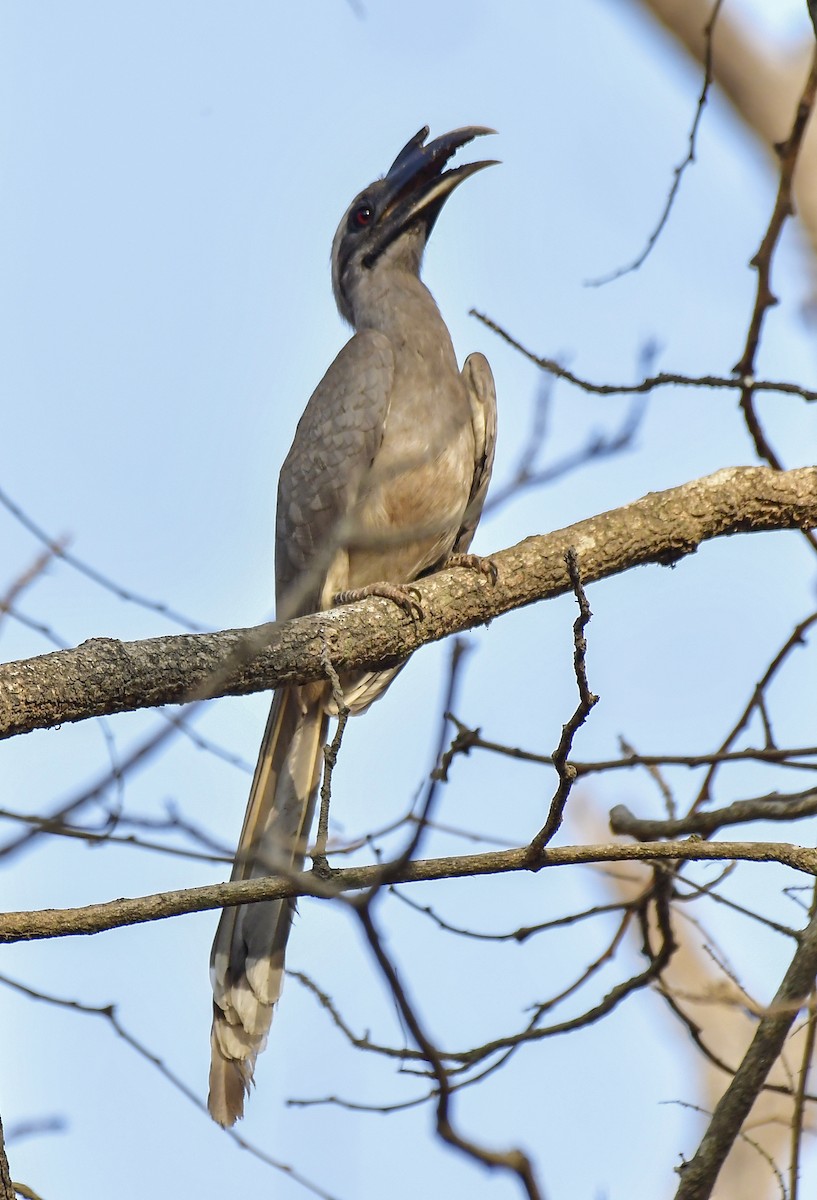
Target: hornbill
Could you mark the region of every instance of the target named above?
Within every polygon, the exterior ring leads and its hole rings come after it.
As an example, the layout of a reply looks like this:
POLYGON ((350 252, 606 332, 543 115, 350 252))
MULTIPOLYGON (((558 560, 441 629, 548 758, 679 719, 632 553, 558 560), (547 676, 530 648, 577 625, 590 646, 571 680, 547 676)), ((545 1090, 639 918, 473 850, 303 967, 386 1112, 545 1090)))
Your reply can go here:
MULTIPOLYGON (((338 310, 355 331, 326 372, 306 406, 279 477, 275 546, 277 619, 287 619, 375 593, 412 607, 407 585, 467 552, 481 513, 493 463, 496 425, 495 387, 487 360, 473 353, 459 371, 449 331, 419 274, 424 248, 445 201, 461 182, 491 162, 481 161, 444 169, 455 152, 476 137, 494 132, 482 127, 464 127, 427 142, 427 126, 405 144, 386 175, 357 194, 341 221, 332 245, 332 283, 338 310)), ((215 1121, 227 1127, 242 1115, 257 1056, 266 1043, 274 1006, 281 991, 293 906, 289 899, 224 909, 210 957, 214 1000, 209 1108, 215 1121)), ((276 688, 251 788, 232 876, 234 880, 301 871, 321 772, 328 720, 338 709, 328 681, 276 688)), ((350 711, 362 711, 383 692, 399 668, 342 675, 343 701, 350 711)))

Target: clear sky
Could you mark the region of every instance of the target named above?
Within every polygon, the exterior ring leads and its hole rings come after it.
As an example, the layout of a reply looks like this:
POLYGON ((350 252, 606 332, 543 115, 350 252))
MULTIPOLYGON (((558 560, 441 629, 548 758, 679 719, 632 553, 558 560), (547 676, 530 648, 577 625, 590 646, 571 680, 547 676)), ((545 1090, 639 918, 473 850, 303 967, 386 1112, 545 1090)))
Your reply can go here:
MULTIPOLYGON (((636 380, 649 342, 662 369, 727 374, 741 351, 756 281, 748 266, 770 214, 775 182, 769 163, 721 99, 707 107, 697 154, 666 232, 643 270, 601 289, 584 285, 634 257, 652 229, 686 145, 701 73, 632 3, 476 0, 267 2, 6 0, 0 9, 0 487, 38 523, 107 576, 214 629, 258 623, 271 613, 275 478, 305 401, 348 334, 334 310, 327 267, 332 235, 353 194, 384 171, 414 130, 486 123, 499 131, 485 152, 503 162, 462 185, 433 231, 425 273, 462 357, 477 348, 489 356, 498 385, 501 430, 494 480, 507 481, 525 444, 540 374, 468 313, 483 310, 527 345, 598 381, 636 380)), ((588 670, 602 701, 575 747, 582 758, 615 755, 621 733, 643 750, 693 752, 718 743, 774 650, 813 601, 813 569, 793 535, 708 545, 674 571, 649 568, 592 588, 588 670)), ((55 1116, 64 1130, 11 1141, 12 1171, 48 1199, 304 1194, 302 1188, 237 1148, 100 1020, 0 992, 0 1110, 7 1128, 55 1116)), ((549 1197, 671 1195, 677 1154, 694 1150, 699 1124, 670 1100, 697 1100, 688 1056, 657 1004, 534 1049, 460 1104, 466 1128, 496 1145, 520 1141, 536 1156, 549 1197)), ((339 1095, 370 1104, 416 1095, 412 1082, 344 1046, 312 997, 289 981, 241 1133, 343 1200, 452 1195, 515 1196, 510 1181, 482 1173, 432 1142, 427 1110, 363 1117, 331 1106, 285 1107, 285 1098, 339 1095)), ((115 1002, 123 1024, 201 1097, 205 1094, 209 1022, 208 953, 216 918, 209 914, 91 938, 7 948, 0 970, 33 987, 95 1006, 115 1002)), ((484 520, 474 548, 492 550, 754 456, 731 395, 664 391, 651 398, 635 451, 513 499, 484 520)), ((390 945, 445 1042, 462 1046, 518 1024, 523 1008, 559 988, 589 953, 582 940, 478 951, 440 938, 395 901, 382 910, 390 945)), ((569 598, 508 616, 474 637, 458 714, 494 739, 550 752, 575 702, 571 663, 574 602, 569 598)), ((348 835, 382 826, 406 808, 430 765, 448 649, 424 649, 372 713, 350 727, 336 781, 335 822, 348 835)), ((99 850, 57 840, 19 857, 1 875, 4 908, 60 907, 220 880, 227 868, 111 847, 99 850)), ((0 750, 0 807, 42 813, 109 768, 108 735, 123 754, 160 723, 152 712, 25 737, 0 750)), ((247 773, 181 739, 125 787, 128 813, 157 816, 170 804, 229 846, 236 839, 248 785, 247 773)), ((289 965, 305 970, 336 998, 355 1028, 400 1041, 398 1025, 351 922, 324 904, 302 903, 289 965)), ((441 816, 509 843, 530 836, 553 782, 537 769, 476 756, 458 764, 441 816)), ((69 645, 96 636, 135 638, 176 631, 169 619, 118 599, 59 564, 26 595, 20 609, 69 645)), ((482 928, 509 929, 604 897, 591 874, 417 889, 411 896, 482 928)), ((761 374, 817 385, 813 330, 801 318, 812 280, 794 228, 784 236, 761 374)), ((622 420, 626 404, 556 387, 545 459, 554 460, 622 420)), ((261 696, 212 704, 194 727, 248 763, 254 761, 268 700, 261 696)), ((809 461, 815 445, 804 404, 779 398, 762 406, 787 466, 809 461)), ((38 546, 16 520, 0 509, 0 591, 33 561, 38 546)), ((620 800, 648 812, 658 804, 649 781, 620 776, 582 797, 601 814, 620 800)), ((799 5, 756 0, 744 7, 777 38, 804 32, 799 5)), ((14 660, 52 648, 44 633, 6 619, 0 653, 14 660)), ((786 727, 806 734, 805 674, 790 675, 786 727)), ((768 967, 742 963, 752 985, 779 975, 780 947, 769 945, 768 967)), ((758 784, 734 773, 734 796, 758 784)))

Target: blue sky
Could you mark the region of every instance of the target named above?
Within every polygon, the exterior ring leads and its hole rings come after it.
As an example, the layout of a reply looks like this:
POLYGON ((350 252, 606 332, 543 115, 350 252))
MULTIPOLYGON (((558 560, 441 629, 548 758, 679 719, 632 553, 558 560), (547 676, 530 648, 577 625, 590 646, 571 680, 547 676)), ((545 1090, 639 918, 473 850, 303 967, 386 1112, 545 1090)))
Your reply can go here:
MULTIPOLYGON (((697 156, 665 233, 642 271, 601 289, 584 285, 635 256, 653 227, 686 142, 701 74, 634 5, 581 0, 573 4, 366 1, 364 18, 345 0, 301 4, 6 2, 0 11, 0 390, 4 412, 0 485, 33 519, 108 576, 213 628, 254 624, 271 614, 274 483, 300 411, 348 332, 334 310, 327 266, 332 235, 349 201, 424 123, 436 134, 467 123, 496 127, 489 151, 503 162, 459 189, 434 230, 424 274, 449 324, 459 356, 481 349, 493 364, 501 414, 495 480, 507 479, 524 444, 540 379, 535 369, 468 314, 482 309, 529 346, 596 380, 635 380, 644 343, 655 342, 661 368, 727 374, 740 352, 756 281, 748 266, 769 215, 776 182, 764 155, 717 96, 706 109, 697 156)), ((672 572, 653 567, 594 587, 588 670, 602 701, 576 746, 583 758, 615 754, 620 733, 644 750, 694 751, 719 742, 769 657, 813 601, 813 568, 794 534, 710 545, 672 572)), ((57 1113, 67 1131, 11 1143, 13 1172, 49 1200, 144 1194, 146 1173, 159 1195, 305 1194, 238 1149, 98 1021, 1 992, 0 1106, 6 1126, 57 1113)), ((693 1151, 698 1123, 669 1100, 696 1098, 689 1063, 664 1012, 648 1005, 640 1019, 627 1009, 572 1039, 550 1040, 460 1102, 465 1127, 495 1144, 521 1140, 536 1157, 550 1197, 669 1195, 677 1153, 693 1151)), ((433 1143, 426 1111, 363 1117, 331 1107, 286 1108, 285 1098, 339 1094, 371 1102, 411 1094, 405 1080, 342 1045, 312 998, 289 981, 242 1133, 345 1200, 418 1193, 514 1196, 510 1181, 482 1173, 433 1143)), ((208 914, 89 939, 8 948, 2 969, 33 986, 92 1004, 118 1003, 123 1023, 203 1096, 210 1024, 207 961, 215 919, 208 914)), ((753 457, 732 396, 668 391, 652 397, 635 452, 520 496, 484 521, 475 547, 485 552, 753 457)), ((565 981, 588 954, 587 942, 562 937, 546 950, 497 949, 456 946, 456 979, 448 983, 453 948, 395 902, 383 910, 391 946, 443 1040, 461 1045, 518 1022, 521 1009, 565 981)), ((515 613, 474 636, 459 713, 496 740, 550 751, 575 702, 571 662, 572 599, 515 613)), ((370 714, 350 726, 336 783, 335 821, 348 834, 380 826, 405 809, 427 770, 436 734, 447 648, 425 649, 370 714)), ((96 851, 54 840, 19 858, 2 876, 6 908, 62 906, 222 879, 226 869, 111 847, 96 851)), ((127 811, 157 814, 170 802, 229 845, 236 838, 248 784, 246 774, 183 741, 126 784, 127 811)), ((395 1016, 345 914, 304 902, 289 962, 315 976, 356 1024, 399 1039, 395 1016)), ((0 751, 3 807, 41 813, 108 768, 106 742, 97 724, 18 738, 0 751)), ((445 819, 511 841, 529 836, 553 784, 533 768, 475 756, 459 763, 444 802, 445 819)), ((115 598, 59 564, 20 603, 69 645, 94 636, 136 638, 174 631, 164 617, 115 598)), ((599 899, 599 881, 580 874, 416 890, 455 920, 501 929, 599 899)), ((781 303, 769 320, 760 373, 817 386, 813 333, 801 316, 813 280, 794 226, 785 235, 774 277, 781 303)), ((553 460, 621 419, 625 404, 556 388, 546 455, 553 460)), ((212 704, 195 727, 248 762, 254 760, 268 700, 261 696, 212 704)), ((761 405, 787 465, 807 462, 813 441, 806 405, 779 396, 761 405)), ((38 547, 16 521, 0 510, 1 589, 31 562, 38 547)), ((620 775, 583 795, 602 813, 615 802, 655 808, 650 782, 620 775)), ((795 663, 780 701, 785 729, 809 742, 805 669, 795 663)), ((8 620, 0 629, 4 658, 20 658, 52 648, 40 633, 8 620)), ((796 34, 798 5, 746 4, 773 37, 796 34)), ((122 754, 159 723, 144 712, 108 723, 122 754)), ((744 970, 759 987, 784 961, 773 942, 744 970)), ((734 773, 720 798, 761 790, 766 780, 734 773)))

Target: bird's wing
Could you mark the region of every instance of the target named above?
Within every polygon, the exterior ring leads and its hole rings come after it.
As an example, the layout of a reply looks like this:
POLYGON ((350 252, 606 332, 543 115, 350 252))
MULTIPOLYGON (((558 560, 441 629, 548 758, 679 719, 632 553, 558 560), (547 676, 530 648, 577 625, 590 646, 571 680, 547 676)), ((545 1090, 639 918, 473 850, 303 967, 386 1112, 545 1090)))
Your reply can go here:
POLYGON ((467 552, 482 511, 493 467, 497 427, 496 394, 492 372, 487 359, 480 353, 473 353, 466 360, 461 373, 470 403, 475 446, 474 475, 469 499, 458 536, 453 548, 455 554, 467 552))
POLYGON ((395 369, 393 348, 386 335, 369 329, 355 335, 338 354, 311 397, 300 420, 291 449, 283 465, 279 481, 276 532, 276 588, 279 619, 318 610, 328 579, 334 583, 333 592, 347 587, 339 565, 362 481, 372 464, 383 437, 395 369))

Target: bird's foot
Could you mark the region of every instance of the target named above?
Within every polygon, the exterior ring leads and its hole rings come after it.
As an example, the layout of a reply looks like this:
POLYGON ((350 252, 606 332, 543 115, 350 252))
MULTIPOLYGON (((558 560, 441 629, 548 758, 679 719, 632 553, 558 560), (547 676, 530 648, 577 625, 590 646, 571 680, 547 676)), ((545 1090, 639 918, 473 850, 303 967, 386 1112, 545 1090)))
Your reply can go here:
POLYGON ((456 568, 463 568, 477 571, 486 577, 492 585, 496 585, 498 578, 498 569, 493 559, 469 553, 452 554, 445 563, 442 569, 446 570, 456 568))
POLYGON ((383 581, 372 583, 366 586, 337 593, 334 597, 334 603, 340 605, 352 603, 375 596, 390 600, 394 603, 413 620, 423 620, 424 614, 419 598, 420 594, 418 589, 409 585, 398 585, 383 581))

